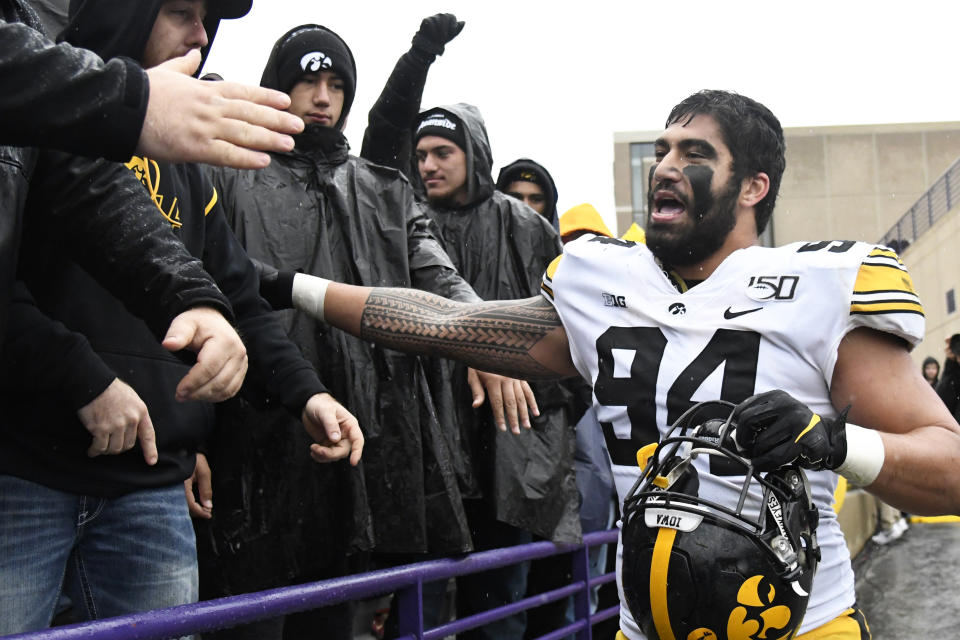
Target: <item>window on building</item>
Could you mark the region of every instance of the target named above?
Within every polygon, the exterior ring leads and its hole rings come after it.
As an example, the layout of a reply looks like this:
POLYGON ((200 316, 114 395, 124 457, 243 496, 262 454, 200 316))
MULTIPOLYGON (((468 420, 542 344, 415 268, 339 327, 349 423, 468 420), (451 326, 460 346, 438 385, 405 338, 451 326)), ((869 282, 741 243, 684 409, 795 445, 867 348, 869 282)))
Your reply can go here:
POLYGON ((647 208, 647 195, 649 171, 655 162, 653 142, 647 143, 630 143, 630 150, 632 211, 633 219, 640 227, 645 227, 647 208))
POLYGON ((955 294, 954 289, 951 289, 946 292, 946 302, 947 314, 951 314, 956 311, 956 307, 955 294))

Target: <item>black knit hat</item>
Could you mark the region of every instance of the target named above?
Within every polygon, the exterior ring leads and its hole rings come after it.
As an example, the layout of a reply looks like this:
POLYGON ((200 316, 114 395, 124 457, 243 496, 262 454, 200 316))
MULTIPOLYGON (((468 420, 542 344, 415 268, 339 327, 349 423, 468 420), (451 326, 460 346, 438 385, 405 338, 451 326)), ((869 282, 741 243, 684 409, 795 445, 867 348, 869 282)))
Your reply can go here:
POLYGON ((337 74, 344 82, 344 103, 340 119, 335 126, 340 126, 350 111, 356 90, 356 65, 351 51, 343 39, 331 30, 317 24, 306 24, 292 29, 277 41, 263 74, 261 81, 262 86, 288 93, 304 74, 331 71, 337 74))
POLYGON ((443 109, 432 109, 421 114, 414 134, 414 143, 418 142, 423 136, 438 136, 449 140, 455 144, 462 150, 466 151, 466 137, 464 125, 456 116, 443 109))

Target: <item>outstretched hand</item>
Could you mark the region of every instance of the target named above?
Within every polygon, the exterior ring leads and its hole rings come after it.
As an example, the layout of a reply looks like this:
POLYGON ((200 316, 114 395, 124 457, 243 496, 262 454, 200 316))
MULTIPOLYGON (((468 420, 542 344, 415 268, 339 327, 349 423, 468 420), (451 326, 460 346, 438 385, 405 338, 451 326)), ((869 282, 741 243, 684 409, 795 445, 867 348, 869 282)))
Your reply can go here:
POLYGON ((356 466, 360 461, 364 444, 364 438, 356 418, 328 393, 321 393, 313 396, 309 399, 302 414, 302 421, 307 431, 316 442, 310 446, 310 455, 317 462, 326 463, 349 457, 350 464, 356 466))
POLYGON ((176 391, 176 399, 181 402, 191 400, 218 402, 228 399, 239 391, 245 376, 248 364, 245 346, 230 323, 218 311, 209 307, 195 307, 175 317, 162 343, 167 350, 174 352, 187 348, 197 353, 196 363, 178 385, 176 391))
POLYGON ((736 424, 736 444, 745 457, 751 458, 756 468, 763 471, 770 470, 795 462, 806 468, 815 470, 836 469, 845 460, 847 453, 845 425, 846 411, 834 419, 823 419, 801 402, 782 390, 775 390, 752 396, 741 403, 733 410, 732 419, 736 424))
POLYGON ((189 513, 192 517, 204 519, 211 519, 213 506, 212 499, 213 492, 212 487, 212 473, 205 455, 198 452, 196 456, 196 462, 193 474, 184 481, 184 486, 189 513))
POLYGON ((539 410, 532 390, 527 382, 499 375, 468 368, 467 381, 473 393, 473 408, 483 405, 484 400, 488 397, 495 422, 501 431, 506 431, 508 422, 512 433, 520 434, 520 423, 528 430, 531 426, 529 415, 532 411, 534 416, 539 416, 539 410))
POLYGON ((436 56, 443 54, 446 44, 456 37, 462 30, 465 23, 457 20, 455 14, 445 13, 439 13, 423 20, 419 29, 413 38, 412 43, 414 47, 436 56))
POLYGON ((200 64, 201 56, 199 50, 191 50, 188 54, 168 61, 148 70, 149 86, 149 100, 137 151, 158 161, 203 163, 247 169, 263 168, 269 164, 270 158, 264 151, 289 151, 295 145, 291 135, 303 131, 302 119, 282 111, 289 106, 289 96, 278 91, 229 82, 204 82, 191 77, 200 64))
POLYGON ((87 453, 90 457, 119 454, 131 449, 138 439, 147 465, 154 465, 158 458, 155 433, 148 409, 135 390, 116 377, 108 387, 89 403, 78 410, 77 414, 83 425, 94 436, 87 453))

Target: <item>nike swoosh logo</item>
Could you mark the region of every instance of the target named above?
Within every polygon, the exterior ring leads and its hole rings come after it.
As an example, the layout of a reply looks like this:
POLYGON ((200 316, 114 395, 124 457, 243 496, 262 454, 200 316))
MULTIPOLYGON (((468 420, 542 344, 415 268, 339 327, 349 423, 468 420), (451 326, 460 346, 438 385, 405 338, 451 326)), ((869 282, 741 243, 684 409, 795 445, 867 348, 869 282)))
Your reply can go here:
POLYGON ((728 320, 732 319, 751 313, 764 309, 761 307, 734 312, 730 306, 724 312, 724 318, 728 320))

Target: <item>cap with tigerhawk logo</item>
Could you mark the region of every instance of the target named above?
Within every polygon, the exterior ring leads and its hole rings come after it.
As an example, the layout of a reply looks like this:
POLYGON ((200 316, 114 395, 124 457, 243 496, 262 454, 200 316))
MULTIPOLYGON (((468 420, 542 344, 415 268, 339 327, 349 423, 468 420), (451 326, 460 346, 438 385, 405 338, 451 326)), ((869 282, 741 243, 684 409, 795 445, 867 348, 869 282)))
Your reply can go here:
POLYGON ((320 25, 306 24, 290 30, 276 42, 261 81, 261 86, 289 93, 304 74, 331 71, 344 81, 344 105, 338 125, 344 121, 352 105, 356 87, 356 65, 351 51, 343 39, 332 31, 320 25))

